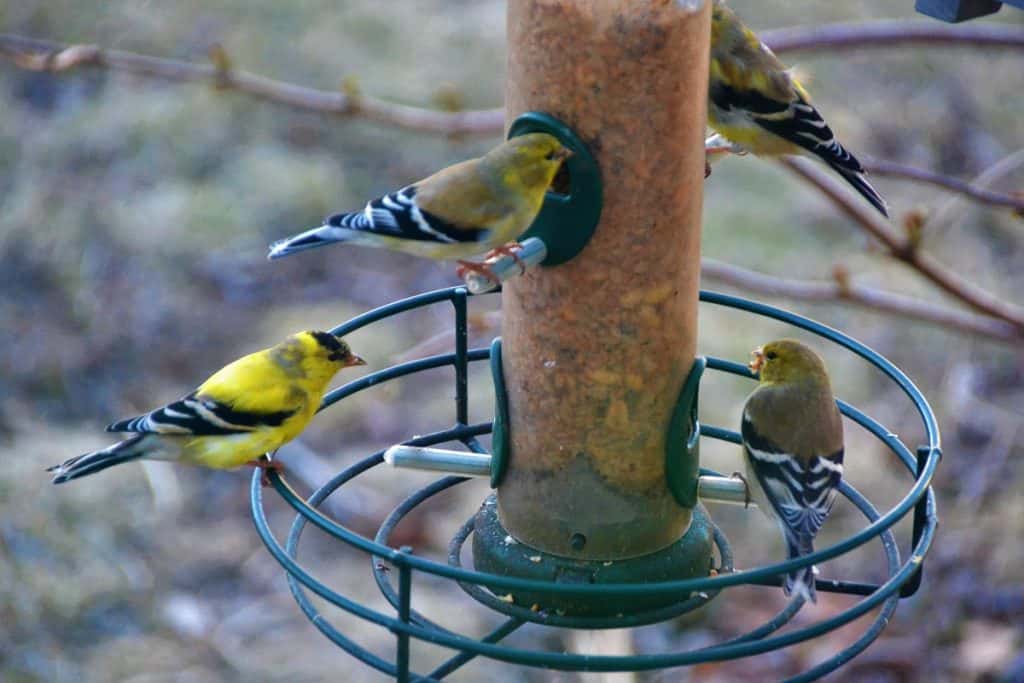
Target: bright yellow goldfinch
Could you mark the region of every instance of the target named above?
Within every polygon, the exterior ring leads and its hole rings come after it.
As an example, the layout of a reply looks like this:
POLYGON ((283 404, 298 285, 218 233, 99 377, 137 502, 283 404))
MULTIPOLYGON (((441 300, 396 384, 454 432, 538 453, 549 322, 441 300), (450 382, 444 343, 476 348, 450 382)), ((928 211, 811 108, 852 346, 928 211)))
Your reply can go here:
POLYGON ((120 463, 138 459, 175 461, 221 469, 250 465, 264 469, 279 469, 279 463, 257 459, 261 455, 275 450, 300 434, 313 417, 329 382, 341 368, 366 364, 360 357, 354 355, 342 339, 326 332, 304 331, 289 337, 276 346, 247 355, 222 368, 194 391, 181 399, 145 415, 117 422, 107 427, 107 431, 137 433, 132 437, 102 450, 81 455, 48 469, 55 473, 53 483, 57 484, 94 473, 120 463))
MULTIPOLYGON (((750 368, 759 374, 759 385, 748 398, 743 411, 741 430, 750 492, 761 510, 780 522, 790 559, 813 552, 813 540, 832 509, 843 472, 844 443, 842 422, 823 361, 815 352, 801 342, 786 339, 769 343, 755 350, 750 368)), ((787 595, 795 591, 811 601, 816 601, 813 567, 792 572, 785 580, 784 589, 787 595)))
POLYGON ((369 202, 362 211, 330 216, 322 226, 280 241, 271 246, 269 257, 275 259, 300 251, 338 242, 385 248, 439 260, 458 259, 463 268, 487 273, 481 264, 460 260, 494 249, 500 249, 527 229, 540 211, 545 194, 562 163, 571 153, 552 136, 544 133, 531 133, 510 139, 480 158, 465 161, 446 168, 418 182, 369 202))
POLYGON ((708 116, 708 125, 737 147, 761 156, 808 154, 823 161, 837 172, 881 213, 888 217, 886 202, 867 180, 861 163, 835 139, 832 131, 812 104, 806 91, 768 47, 759 40, 721 0, 714 0, 712 13, 708 116))

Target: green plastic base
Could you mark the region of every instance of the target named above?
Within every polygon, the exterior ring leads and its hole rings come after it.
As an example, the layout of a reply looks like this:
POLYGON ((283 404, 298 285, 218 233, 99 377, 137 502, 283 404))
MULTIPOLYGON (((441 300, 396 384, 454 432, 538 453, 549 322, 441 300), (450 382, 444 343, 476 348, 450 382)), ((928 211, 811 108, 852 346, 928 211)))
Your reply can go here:
MULTIPOLYGON (((496 496, 490 495, 476 515, 473 538, 473 562, 476 570, 506 576, 564 583, 651 583, 694 578, 707 576, 712 566, 712 526, 706 510, 700 505, 695 506, 689 529, 678 541, 664 549, 648 555, 617 561, 581 561, 549 554, 516 541, 504 528, 498 518, 496 496)), ((664 598, 614 598, 606 596, 596 599, 540 593, 512 591, 511 598, 514 603, 529 608, 535 607, 573 616, 611 616, 631 614, 665 606, 664 598)), ((678 602, 687 599, 689 595, 679 595, 678 602)), ((494 591, 503 596, 505 591, 494 591)))

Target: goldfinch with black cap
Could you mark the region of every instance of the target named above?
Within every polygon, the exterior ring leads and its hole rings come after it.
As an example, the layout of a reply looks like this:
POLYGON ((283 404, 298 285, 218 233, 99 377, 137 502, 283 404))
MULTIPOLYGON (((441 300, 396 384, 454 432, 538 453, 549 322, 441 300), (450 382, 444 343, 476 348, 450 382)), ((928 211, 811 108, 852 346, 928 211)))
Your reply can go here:
POLYGON ((95 473, 117 464, 140 459, 150 459, 189 463, 217 469, 226 469, 247 465, 280 471, 280 464, 259 456, 272 452, 301 433, 313 417, 329 382, 341 368, 365 364, 340 337, 322 331, 304 331, 289 337, 276 346, 244 356, 219 370, 195 390, 181 399, 149 413, 109 425, 106 431, 132 433, 136 435, 105 449, 77 456, 49 469, 54 475, 53 483, 57 484, 95 473))

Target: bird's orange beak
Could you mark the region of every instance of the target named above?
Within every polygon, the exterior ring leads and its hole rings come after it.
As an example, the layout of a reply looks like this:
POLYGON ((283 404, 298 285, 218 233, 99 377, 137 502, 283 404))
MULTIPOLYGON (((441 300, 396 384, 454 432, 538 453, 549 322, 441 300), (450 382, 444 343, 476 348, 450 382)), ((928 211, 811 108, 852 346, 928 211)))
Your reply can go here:
POLYGON ((359 366, 368 364, 364 359, 352 353, 348 358, 345 363, 344 367, 359 366))
POLYGON ((764 362, 764 357, 762 347, 759 347, 751 352, 752 359, 748 365, 748 367, 752 372, 757 373, 759 372, 764 362))
POLYGON ((553 159, 558 160, 564 160, 569 158, 573 156, 574 152, 568 148, 562 147, 561 149, 555 152, 552 156, 553 159))

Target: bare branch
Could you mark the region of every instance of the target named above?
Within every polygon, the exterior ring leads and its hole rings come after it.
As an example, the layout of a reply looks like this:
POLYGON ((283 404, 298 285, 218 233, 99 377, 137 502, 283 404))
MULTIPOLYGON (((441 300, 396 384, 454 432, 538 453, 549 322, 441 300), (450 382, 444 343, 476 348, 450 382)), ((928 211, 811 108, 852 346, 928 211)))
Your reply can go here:
POLYGON ((504 122, 504 112, 500 109, 458 112, 437 111, 393 103, 366 95, 354 96, 350 94, 313 89, 230 68, 228 60, 224 59, 208 64, 203 64, 160 58, 117 50, 109 50, 90 45, 71 45, 0 33, 0 54, 25 70, 62 72, 80 66, 97 66, 175 82, 205 82, 222 89, 235 91, 293 107, 346 117, 357 116, 386 124, 423 132, 447 134, 501 134, 504 122))
POLYGON ((963 180, 934 172, 891 161, 872 159, 862 159, 863 165, 868 172, 875 175, 900 178, 933 185, 961 194, 986 204, 1006 207, 1018 210, 1024 210, 1024 193, 1020 196, 995 192, 963 180))
MULTIPOLYGON (((207 82, 218 87, 298 108, 346 117, 358 116, 389 125, 430 133, 496 135, 503 131, 504 113, 501 109, 467 111, 440 111, 398 104, 363 94, 318 90, 272 79, 232 68, 224 52, 217 53, 221 58, 208 65, 154 57, 124 51, 104 49, 93 45, 73 45, 0 33, 0 54, 26 70, 63 72, 79 66, 92 66, 124 71, 144 76, 179 82, 207 82)), ((762 36, 776 52, 848 49, 866 47, 914 45, 952 45, 1024 49, 1024 32, 1014 27, 988 24, 939 27, 931 23, 886 21, 868 24, 839 24, 781 29, 763 32, 762 36)))
MULTIPOLYGON (((504 112, 500 109, 455 112, 431 110, 388 102, 350 89, 326 91, 300 86, 235 69, 224 51, 215 52, 207 64, 165 59, 89 45, 70 45, 0 33, 0 55, 26 70, 60 72, 83 66, 96 66, 174 82, 201 82, 292 107, 344 117, 359 117, 385 124, 428 133, 497 135, 503 130, 504 112)), ((971 284, 919 250, 915 243, 850 198, 830 175, 798 160, 782 160, 789 168, 817 187, 861 228, 873 236, 892 254, 958 300, 983 313, 982 317, 954 311, 936 312, 923 303, 860 287, 843 288, 843 283, 828 284, 828 292, 816 290, 815 296, 834 295, 836 286, 845 292, 841 298, 877 308, 1001 339, 1017 338, 1024 329, 1024 311, 971 284), (1000 329, 999 321, 1009 325, 1000 329)), ((943 27, 921 22, 880 22, 872 24, 841 24, 766 31, 763 38, 778 52, 911 45, 956 45, 1024 49, 1024 32, 1016 27, 984 24, 943 27)), ((1024 209, 1024 199, 993 192, 971 183, 889 162, 875 162, 870 169, 880 175, 894 175, 945 187, 989 204, 1024 209)), ((781 280, 773 283, 761 280, 764 291, 779 290, 781 280)), ((792 290, 794 298, 808 298, 810 289, 792 290)))
POLYGON ((1024 310, 991 294, 955 274, 951 270, 920 250, 913 242, 906 239, 868 208, 852 198, 833 176, 824 169, 800 158, 783 158, 778 161, 816 187, 858 226, 877 240, 895 257, 914 269, 938 287, 962 302, 986 315, 1004 320, 1019 328, 1024 328, 1024 310))
POLYGON ((702 277, 748 291, 797 300, 823 302, 846 302, 871 310, 878 311, 1004 342, 1022 340, 1024 331, 1003 320, 958 310, 921 300, 857 284, 851 281, 845 271, 838 268, 833 281, 803 281, 780 278, 705 257, 702 261, 702 277))
MULTIPOLYGON (((1018 149, 997 161, 975 177, 971 182, 974 187, 985 188, 1002 180, 1019 169, 1024 163, 1024 149, 1018 149)), ((952 224, 962 212, 964 202, 961 197, 952 197, 928 216, 929 233, 934 234, 938 230, 940 231, 952 224)))
POLYGON ((764 31, 760 34, 763 41, 777 53, 804 51, 852 49, 871 47, 940 46, 981 47, 1024 49, 1024 30, 1016 26, 976 23, 951 26, 942 26, 935 22, 886 20, 877 22, 841 23, 819 26, 793 27, 764 31))
MULTIPOLYGON (((0 33, 0 53, 22 68, 39 71, 63 71, 85 65, 121 70, 145 76, 180 82, 198 81, 298 108, 343 116, 359 116, 382 123, 418 131, 445 134, 499 134, 503 128, 504 112, 500 109, 454 112, 433 110, 388 102, 368 95, 317 90, 230 68, 230 62, 221 50, 222 59, 210 64, 200 64, 154 57, 88 45, 70 45, 0 33)), ((1014 27, 991 25, 973 25, 942 27, 920 22, 880 22, 873 24, 837 24, 826 26, 783 29, 765 32, 764 37, 776 52, 900 45, 944 45, 955 44, 977 47, 1024 48, 1024 33, 1014 27)))

